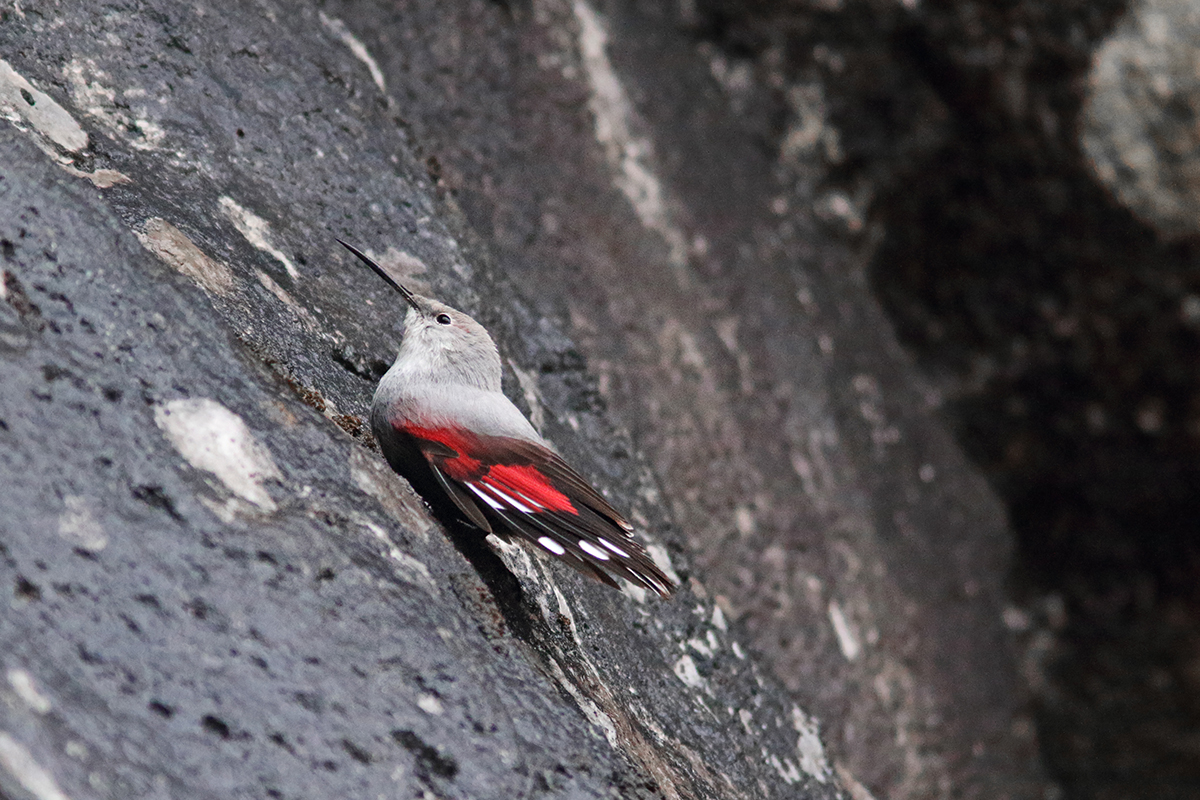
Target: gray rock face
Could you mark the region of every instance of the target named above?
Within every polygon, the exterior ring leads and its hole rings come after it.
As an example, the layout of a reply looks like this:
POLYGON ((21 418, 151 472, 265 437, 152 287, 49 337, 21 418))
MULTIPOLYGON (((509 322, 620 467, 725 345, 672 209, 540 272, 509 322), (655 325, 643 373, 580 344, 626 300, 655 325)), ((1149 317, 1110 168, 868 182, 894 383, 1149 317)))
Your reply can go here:
POLYGON ((664 514, 626 442, 601 415, 571 344, 517 302, 481 256, 466 256, 391 112, 345 31, 311 8, 275 6, 242 11, 164 3, 118 9, 25 5, 0 26, 9 87, 5 110, 0 155, 0 440, 0 580, 8 604, 0 620, 0 794, 13 798, 104 797, 835 797, 836 791, 813 724, 774 683, 761 679, 712 603, 687 591, 669 604, 583 584, 569 571, 514 551, 499 556, 468 537, 454 547, 400 480, 366 447, 360 425, 374 382, 399 341, 400 310, 386 288, 337 250, 334 234, 355 240, 483 317, 508 319, 506 348, 515 365, 537 377, 525 397, 540 405, 538 382, 551 388, 542 414, 557 444, 642 519, 657 547, 668 541, 664 514))
POLYGON ((1190 0, 1147 0, 1132 5, 1126 16, 1096 52, 1090 77, 1090 91, 1083 117, 1082 144, 1094 170, 1103 183, 1135 214, 1168 238, 1200 233, 1200 87, 1200 9, 1190 0))
POLYGON ((0 27, 0 262, 4 276, 0 339, 0 586, 11 587, 10 609, 0 616, 0 792, 18 797, 816 797, 925 797, 1028 797, 1040 789, 1000 622, 1009 534, 995 499, 951 443, 865 287, 859 256, 813 218, 816 168, 800 131, 777 159, 736 110, 756 91, 650 11, 577 2, 489 3, 182 5, 151 1, 117 7, 23 3, 0 27), (440 528, 371 447, 362 425, 368 401, 402 334, 396 298, 332 241, 351 240, 419 289, 466 309, 493 331, 510 366, 508 389, 550 440, 625 507, 684 585, 666 604, 584 583, 568 569, 440 528), (816 718, 833 734, 836 758, 825 756, 816 718))
POLYGON ((837 230, 855 217, 847 199, 820 196, 821 154, 832 148, 815 90, 797 99, 777 153, 760 146, 778 133, 766 120, 738 109, 762 107, 770 80, 686 39, 666 12, 637 5, 540 2, 506 11, 482 2, 448 8, 433 2, 391 7, 348 4, 329 8, 369 44, 414 136, 438 166, 441 182, 539 309, 570 319, 572 336, 600 376, 599 392, 631 426, 698 561, 697 576, 746 626, 769 667, 829 731, 835 767, 853 789, 891 798, 1041 796, 1031 722, 1023 717, 1001 621, 1009 536, 1000 506, 945 433, 930 392, 917 382, 866 286, 863 256, 837 230))

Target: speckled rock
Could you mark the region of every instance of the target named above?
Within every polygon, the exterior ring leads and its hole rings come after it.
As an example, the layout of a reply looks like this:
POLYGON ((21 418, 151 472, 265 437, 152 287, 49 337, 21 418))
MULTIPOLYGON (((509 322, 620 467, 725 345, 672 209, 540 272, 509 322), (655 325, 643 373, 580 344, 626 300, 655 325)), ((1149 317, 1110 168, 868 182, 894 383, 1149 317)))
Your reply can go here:
POLYGON ((953 443, 865 285, 862 254, 841 232, 862 230, 853 198, 818 196, 819 159, 838 151, 817 87, 791 93, 794 118, 777 151, 771 114, 743 114, 771 84, 699 45, 665 6, 559 0, 228 4, 151 1, 103 6, 24 2, 2 18, 0 230, 4 276, 0 475, 11 484, 0 529, 0 586, 12 586, 12 611, 1 617, 0 791, 20 797, 518 797, 724 798, 868 796, 1025 798, 1041 792, 1001 618, 1010 535, 999 504, 953 443), (351 240, 422 289, 470 311, 495 333, 509 367, 506 389, 569 458, 627 509, 684 588, 667 603, 584 583, 568 569, 437 526, 371 449, 362 425, 368 398, 401 337, 395 298, 332 241, 351 240))
POLYGON ((1125 17, 1095 53, 1082 129, 1082 146, 1098 178, 1134 213, 1168 238, 1200 234, 1200 84, 1200 7, 1188 0, 1142 0, 1131 5, 1125 17))
POLYGON ((840 794, 811 717, 750 657, 712 597, 690 587, 688 560, 646 467, 602 408, 579 354, 556 326, 521 301, 415 157, 400 108, 369 52, 340 20, 305 5, 147 2, 109 5, 24 2, 3 12, 0 32, 0 410, 0 734, 0 794, 8 798, 523 798, 833 798, 840 794), (334 235, 355 241, 420 285, 491 322, 513 367, 510 388, 564 452, 638 519, 660 559, 685 582, 679 597, 666 603, 585 583, 567 568, 440 528, 371 447, 361 423, 375 381, 397 348, 401 316, 389 291, 339 250, 334 235))
MULTIPOLYGON (((1000 503, 945 430, 935 389, 918 379, 868 288, 862 199, 822 184, 826 158, 837 157, 839 138, 818 85, 791 86, 777 69, 699 41, 685 4, 542 0, 503 4, 429 2, 332 3, 325 8, 364 41, 443 195, 456 203, 525 296, 546 316, 563 319, 598 380, 598 394, 632 429, 634 441, 654 467, 664 501, 695 554, 695 576, 747 630, 764 663, 827 734, 832 766, 853 789, 883 798, 1041 798, 1033 722, 1024 713, 1003 616, 1011 535, 1000 503)), ((857 31, 870 30, 868 12, 844 20, 857 31)), ((547 399, 561 396, 543 378, 538 381, 547 399)))

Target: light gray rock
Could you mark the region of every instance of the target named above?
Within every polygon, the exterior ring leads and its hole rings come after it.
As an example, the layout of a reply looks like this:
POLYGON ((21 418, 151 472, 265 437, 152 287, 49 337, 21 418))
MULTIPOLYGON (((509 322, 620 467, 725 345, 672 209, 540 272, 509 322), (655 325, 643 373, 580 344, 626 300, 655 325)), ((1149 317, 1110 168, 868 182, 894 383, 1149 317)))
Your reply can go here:
POLYGON ((1082 119, 1082 146, 1096 175, 1127 208, 1166 237, 1195 235, 1200 229, 1200 6, 1189 0, 1142 0, 1133 4, 1115 30, 1096 51, 1090 75, 1089 91, 1082 119))

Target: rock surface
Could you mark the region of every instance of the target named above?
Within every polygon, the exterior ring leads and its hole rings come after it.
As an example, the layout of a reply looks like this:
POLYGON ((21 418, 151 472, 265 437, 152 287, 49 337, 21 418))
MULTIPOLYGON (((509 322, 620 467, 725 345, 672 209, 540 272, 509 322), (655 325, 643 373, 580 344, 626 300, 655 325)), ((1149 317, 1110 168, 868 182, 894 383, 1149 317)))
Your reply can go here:
POLYGON ((0 228, 4 281, 0 438, 5 490, 0 576, 10 604, 0 622, 5 704, 0 720, 0 792, 12 797, 659 797, 836 796, 814 723, 775 683, 762 681, 712 602, 686 589, 670 604, 612 592, 517 551, 503 556, 520 580, 486 547, 463 540, 463 557, 365 443, 360 424, 370 392, 400 338, 395 297, 335 245, 334 234, 358 241, 438 293, 496 320, 515 365, 538 377, 529 390, 556 442, 642 519, 657 547, 670 540, 647 473, 601 413, 571 344, 524 308, 481 255, 467 256, 381 94, 341 28, 313 8, 263 6, 237 13, 166 3, 119 9, 25 6, 0 28, 9 71, 40 90, 26 110, 8 94, 0 145, 0 228), (88 138, 55 136, 71 120, 88 138))
POLYGON ((4 483, 0 585, 11 587, 10 609, 0 618, 0 793, 33 797, 765 797, 887 797, 1034 797, 1041 787, 1001 620, 1009 536, 1000 506, 951 441, 867 290, 862 259, 838 228, 854 229, 854 201, 818 193, 820 150, 836 147, 822 123, 819 93, 795 92, 787 148, 771 151, 740 65, 699 46, 655 7, 560 2, 181 5, 152 1, 108 7, 21 3, 0 23, 0 254, 4 277, 0 318, 0 467, 4 483), (666 604, 582 583, 570 570, 458 536, 448 538, 371 448, 361 425, 369 395, 401 337, 395 299, 331 240, 353 240, 415 286, 472 312, 496 334, 511 368, 508 389, 554 443, 620 501, 685 584, 666 604), (818 717, 833 742, 828 759, 816 732, 818 717))
MULTIPOLYGON (((1200 521, 1200 377, 1194 367, 1200 340, 1200 238, 1174 233, 1101 183, 1080 139, 1093 124, 1096 66, 1113 44, 1131 66, 1107 89, 1131 94, 1136 114, 1110 107, 1108 123, 1120 126, 1122 152, 1152 154, 1149 171, 1121 176, 1165 189, 1159 200, 1180 200, 1187 177, 1188 87, 1195 84, 1184 19, 1195 4, 1088 2, 819 3, 737 3, 712 0, 699 6, 724 12, 710 25, 723 50, 754 66, 778 64, 788 81, 809 86, 796 109, 823 110, 832 130, 808 139, 829 155, 831 192, 858 201, 871 282, 902 342, 932 386, 960 442, 1003 497, 1017 539, 1006 623, 1022 641, 1022 680, 1036 697, 1038 739, 1056 792, 1076 800, 1194 797, 1200 776, 1197 746, 1200 631, 1200 548, 1194 533, 1200 521)), ((1117 149, 1105 151, 1121 169, 1117 149)))
POLYGON ((1186 0, 1148 0, 1134 4, 1110 36, 1097 49, 1089 80, 1089 96, 1083 112, 1082 145, 1099 179, 1130 209, 1167 238, 1200 234, 1200 78, 1197 55, 1200 51, 1200 8, 1186 0))
POLYGON ((775 130, 772 74, 691 39, 687 19, 652 4, 531 3, 501 8, 488 4, 347 4, 328 7, 366 42, 445 193, 458 202, 510 274, 544 313, 567 319, 606 400, 632 427, 635 442, 652 462, 676 521, 697 553, 697 576, 742 620, 775 675, 823 721, 841 774, 880 797, 1022 797, 1041 795, 1031 721, 1023 716, 1002 620, 1009 539, 1002 509, 945 433, 933 393, 915 377, 867 287, 863 244, 855 239, 855 199, 826 191, 822 179, 837 135, 823 115, 819 84, 787 89, 786 129, 775 130))

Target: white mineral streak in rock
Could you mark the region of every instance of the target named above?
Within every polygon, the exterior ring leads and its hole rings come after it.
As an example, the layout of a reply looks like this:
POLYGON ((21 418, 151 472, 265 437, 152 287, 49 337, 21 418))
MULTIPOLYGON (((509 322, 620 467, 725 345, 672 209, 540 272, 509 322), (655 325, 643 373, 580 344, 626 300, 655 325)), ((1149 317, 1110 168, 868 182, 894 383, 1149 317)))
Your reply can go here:
POLYGON ((303 325, 313 331, 320 331, 320 325, 310 311, 299 303, 271 277, 261 270, 255 270, 256 276, 262 286, 295 313, 303 325))
POLYGON ((846 766, 840 762, 835 763, 836 771, 839 779, 850 796, 851 800, 876 800, 870 791, 857 780, 846 766))
POLYGON ((91 60, 72 59, 64 68, 64 76, 69 84, 76 107, 97 121, 115 137, 142 151, 159 151, 165 138, 165 131, 156 123, 143 114, 139 115, 133 108, 148 94, 144 89, 136 88, 121 90, 111 87, 112 78, 91 60))
POLYGON ((674 570, 668 553, 665 547, 655 544, 647 544, 646 551, 658 568, 671 579, 673 583, 680 584, 681 580, 679 576, 674 570))
POLYGON ((684 654, 674 665, 673 670, 677 677, 685 684, 693 688, 702 688, 704 685, 704 679, 700 675, 694 661, 690 655, 684 654))
POLYGON ((227 265, 206 255, 190 238, 174 225, 160 218, 153 217, 146 220, 135 234, 144 247, 157 256, 166 264, 194 281, 210 295, 226 296, 233 291, 235 284, 233 273, 227 265))
POLYGON ((351 450, 348 465, 352 480, 361 491, 377 500, 390 515, 412 532, 427 540, 434 528, 431 518, 422 503, 405 481, 390 469, 379 457, 371 455, 356 447, 351 450))
POLYGON ((507 543, 493 536, 488 541, 492 543, 505 565, 519 577, 533 585, 537 602, 545 621, 555 629, 561 629, 564 624, 577 647, 573 656, 575 666, 588 675, 587 688, 565 673, 555 658, 546 661, 555 682, 572 697, 585 717, 605 738, 613 749, 620 747, 617 725, 613 718, 591 694, 599 691, 602 696, 611 696, 604 684, 600 673, 587 657, 573 612, 565 596, 553 583, 550 575, 538 567, 538 561, 525 548, 513 543, 507 543))
POLYGON ((88 135, 70 113, 48 95, 38 90, 12 68, 8 62, 0 59, 0 112, 8 119, 14 114, 32 127, 41 135, 67 152, 74 153, 86 149, 89 142, 88 135))
POLYGON ((440 700, 435 696, 428 694, 422 694, 417 701, 417 706, 423 711, 431 715, 438 716, 444 714, 444 707, 440 700))
POLYGON ((428 272, 428 267, 422 259, 408 252, 389 245, 381 255, 369 248, 363 248, 363 252, 374 261, 392 278, 418 294, 428 293, 430 285, 421 276, 428 272))
POLYGON ((511 371, 517 378, 524 398, 530 409, 529 418, 535 429, 540 432, 544 429, 544 410, 538 390, 538 377, 533 371, 527 371, 510 362, 509 367, 511 371))
POLYGON ((318 12, 321 23, 341 41, 351 52, 356 58, 366 66, 374 82, 383 94, 387 91, 383 74, 377 63, 364 45, 347 27, 340 19, 327 16, 322 10, 318 12))
POLYGON ((9 668, 6 675, 9 684, 14 692, 26 706, 39 715, 43 715, 52 710, 52 701, 39 690, 31 674, 27 670, 16 668, 9 668))
POLYGON ((364 517, 355 514, 353 517, 357 523, 368 530, 378 540, 383 544, 386 549, 387 557, 393 561, 396 573, 401 579, 425 589, 436 596, 439 592, 439 587, 424 563, 399 549, 384 529, 364 517))
POLYGON ((606 53, 608 35, 599 16, 584 0, 575 0, 573 7, 579 30, 579 51, 590 89, 589 107, 593 114, 596 139, 604 149, 609 164, 617 172, 613 182, 629 201, 644 226, 660 235, 668 246, 670 263, 680 273, 687 263, 687 240, 682 230, 671 221, 662 184, 652 167, 652 144, 647 138, 635 134, 632 105, 606 53))
POLYGON ((711 658, 719 648, 719 642, 711 629, 707 634, 704 640, 697 638, 690 639, 686 644, 701 655, 706 657, 711 658))
POLYGON ((791 713, 792 726, 799 735, 797 742, 797 749, 801 770, 820 782, 825 783, 832 774, 819 735, 818 724, 816 720, 808 716, 798 706, 793 706, 791 713))
POLYGON ((801 775, 796 765, 788 759, 781 760, 778 756, 763 749, 763 755, 767 762, 770 763, 784 781, 789 785, 795 784, 801 780, 801 775))
POLYGON ((780 147, 780 158, 786 163, 793 164, 819 157, 832 164, 838 164, 844 159, 838 130, 830 124, 823 84, 819 81, 807 82, 802 82, 789 87, 785 97, 793 115, 785 132, 780 147))
POLYGON ((572 696, 580 710, 592 725, 602 733, 611 747, 617 749, 621 746, 614 720, 607 714, 571 680, 566 675, 555 659, 547 659, 546 664, 557 684, 563 688, 572 696))
POLYGON ((10 773, 23 788, 38 800, 71 800, 59 787, 53 776, 37 763, 30 752, 20 743, 4 732, 0 732, 0 766, 10 773))
POLYGON ((104 549, 107 545, 108 539, 103 528, 92 513, 91 503, 87 498, 76 495, 67 495, 64 499, 64 511, 59 515, 58 535, 73 545, 84 550, 94 552, 104 549))
POLYGON ((281 475, 268 450, 258 442, 239 416, 214 400, 201 398, 169 401, 155 409, 155 421, 178 451, 193 467, 212 473, 234 494, 268 512, 276 511, 277 506, 262 484, 266 479, 280 479, 281 475))
POLYGON ((92 172, 83 171, 74 166, 72 156, 86 149, 89 143, 88 135, 70 113, 51 97, 35 88, 29 81, 15 71, 8 62, 0 60, 0 118, 6 119, 18 129, 30 134, 33 142, 63 170, 76 177, 86 178, 99 188, 108 188, 117 184, 130 182, 129 177, 113 169, 99 169, 92 172))
POLYGON ((720 607, 721 606, 714 605, 711 620, 711 624, 716 628, 724 632, 728 630, 727 624, 723 612, 720 607))
POLYGON ((857 659, 861 652, 861 642, 851 626, 840 605, 835 601, 830 601, 828 608, 828 614, 840 648, 845 658, 851 662, 857 659))
POLYGON ((221 196, 218 201, 221 212, 231 221, 246 240, 254 247, 270 255, 282 264, 293 280, 299 280, 300 274, 290 259, 276 244, 267 221, 246 209, 228 196, 221 196))

